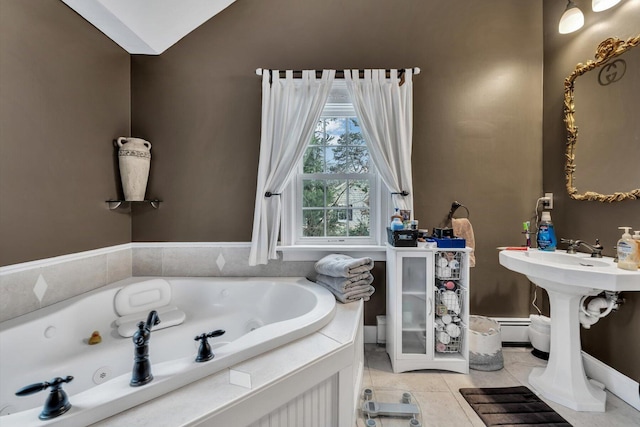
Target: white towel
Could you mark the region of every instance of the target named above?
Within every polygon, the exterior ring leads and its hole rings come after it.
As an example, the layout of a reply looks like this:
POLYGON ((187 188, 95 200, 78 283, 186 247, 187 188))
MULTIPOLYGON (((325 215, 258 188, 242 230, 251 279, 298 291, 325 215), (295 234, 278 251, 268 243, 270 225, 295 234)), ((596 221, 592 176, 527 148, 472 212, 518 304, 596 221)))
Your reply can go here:
POLYGON ((334 294, 335 298, 339 301, 343 303, 347 303, 354 302, 360 299, 367 301, 369 300, 371 295, 375 292, 375 288, 370 285, 366 285, 358 286, 351 288, 346 292, 342 293, 337 291, 332 287, 321 282, 316 282, 320 285, 326 288, 334 294))
POLYGON ((318 261, 315 265, 315 270, 320 274, 335 277, 352 277, 369 271, 373 268, 374 264, 373 260, 368 257, 359 258, 355 259, 346 255, 340 254, 330 254, 318 261))
POLYGON ((358 287, 372 285, 374 278, 370 272, 360 274, 349 278, 328 276, 319 273, 315 279, 316 282, 333 288, 338 292, 345 293, 358 287))

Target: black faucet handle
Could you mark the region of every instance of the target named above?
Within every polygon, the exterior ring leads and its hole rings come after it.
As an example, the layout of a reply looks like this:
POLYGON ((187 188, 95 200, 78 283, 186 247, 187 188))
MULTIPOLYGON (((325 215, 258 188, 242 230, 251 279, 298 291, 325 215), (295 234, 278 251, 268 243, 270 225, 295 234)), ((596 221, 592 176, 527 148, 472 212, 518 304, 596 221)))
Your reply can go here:
POLYGON ((204 362, 210 360, 214 357, 210 344, 208 342, 208 338, 217 337, 223 335, 227 331, 220 329, 208 333, 204 333, 199 335, 193 339, 200 342, 200 344, 197 356, 195 360, 197 363, 204 362))
POLYGON ((71 404, 66 393, 62 388, 62 384, 67 383, 73 380, 73 376, 68 376, 64 378, 58 376, 48 382, 36 383, 23 387, 15 393, 18 396, 25 396, 33 394, 51 387, 50 392, 46 400, 42 411, 39 415, 39 419, 44 420, 52 419, 65 413, 71 408, 71 404))
POLYGON ((73 376, 68 376, 65 378, 57 377, 53 379, 48 382, 44 382, 31 384, 24 387, 15 392, 15 395, 20 396, 25 396, 37 393, 50 387, 54 390, 60 389, 62 384, 70 382, 73 380, 73 376))
POLYGON ((226 332, 225 330, 219 329, 208 333, 207 336, 208 338, 212 338, 220 336, 225 334, 226 332))

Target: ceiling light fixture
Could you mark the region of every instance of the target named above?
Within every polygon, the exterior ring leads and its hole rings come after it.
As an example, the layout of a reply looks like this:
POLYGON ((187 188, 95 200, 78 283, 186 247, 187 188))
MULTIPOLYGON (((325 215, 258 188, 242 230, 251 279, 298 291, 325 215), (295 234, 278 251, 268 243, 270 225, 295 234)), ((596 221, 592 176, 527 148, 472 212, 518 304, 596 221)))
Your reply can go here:
POLYGON ((622 0, 592 0, 592 9, 594 12, 598 12, 606 10, 614 6, 620 2, 622 0))
POLYGON ((584 16, 582 12, 575 4, 572 0, 568 0, 566 8, 561 18, 559 23, 558 30, 560 34, 565 34, 570 33, 576 31, 581 28, 584 24, 584 16))

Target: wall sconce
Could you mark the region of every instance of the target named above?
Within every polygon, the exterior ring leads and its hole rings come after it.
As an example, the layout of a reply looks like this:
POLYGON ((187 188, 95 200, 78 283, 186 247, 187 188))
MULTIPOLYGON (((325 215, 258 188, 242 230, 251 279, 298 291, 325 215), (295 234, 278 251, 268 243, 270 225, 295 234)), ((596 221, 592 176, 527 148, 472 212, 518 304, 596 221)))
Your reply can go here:
POLYGON ((594 12, 598 12, 606 10, 614 6, 620 2, 622 0, 592 0, 592 9, 594 12))
MULTIPOLYGON (((581 10, 570 0, 568 2, 565 10, 561 17, 558 28, 559 34, 567 34, 576 31, 581 28, 584 24, 584 16, 581 10)), ((599 0, 593 0, 594 5, 599 0)), ((609 2, 615 1, 617 0, 609 0, 609 2)))

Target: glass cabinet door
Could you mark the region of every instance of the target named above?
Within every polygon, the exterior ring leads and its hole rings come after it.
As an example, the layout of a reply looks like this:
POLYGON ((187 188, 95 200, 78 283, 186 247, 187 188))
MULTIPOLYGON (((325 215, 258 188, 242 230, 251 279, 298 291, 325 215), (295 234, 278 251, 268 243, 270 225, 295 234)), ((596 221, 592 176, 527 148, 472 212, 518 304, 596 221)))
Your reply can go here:
POLYGON ((417 257, 402 257, 401 268, 401 290, 402 348, 402 354, 426 354, 427 348, 426 342, 427 338, 427 287, 428 261, 426 256, 419 256, 417 257))

